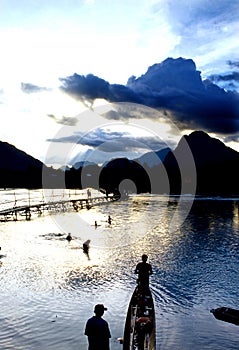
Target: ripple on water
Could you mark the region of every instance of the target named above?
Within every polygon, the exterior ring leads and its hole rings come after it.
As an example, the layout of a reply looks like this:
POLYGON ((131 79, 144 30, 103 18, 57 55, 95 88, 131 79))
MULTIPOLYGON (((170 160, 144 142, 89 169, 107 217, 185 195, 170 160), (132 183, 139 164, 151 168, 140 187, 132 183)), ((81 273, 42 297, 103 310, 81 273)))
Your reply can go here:
MULTIPOLYGON (((48 218, 41 218, 27 222, 8 223, 0 227, 2 247, 6 256, 0 269, 1 285, 0 290, 1 296, 0 303, 1 311, 0 350, 36 349, 65 350, 85 349, 87 342, 83 334, 86 319, 92 315, 95 303, 102 302, 109 308, 104 317, 109 321, 113 337, 111 350, 118 350, 118 344, 113 340, 122 336, 124 323, 128 305, 136 280, 134 269, 142 254, 146 251, 153 266, 154 273, 151 277, 151 286, 155 302, 157 322, 157 350, 185 350, 238 349, 239 334, 236 327, 214 319, 208 310, 220 306, 234 306, 239 297, 238 286, 238 249, 239 245, 238 234, 234 220, 235 216, 232 211, 224 213, 225 203, 217 210, 215 202, 206 206, 202 201, 193 210, 181 228, 173 233, 168 231, 168 221, 176 205, 168 205, 166 215, 161 215, 161 201, 135 198, 126 203, 121 202, 96 208, 88 213, 93 215, 85 225, 91 225, 97 214, 102 227, 85 232, 83 227, 78 227, 72 235, 74 239, 69 244, 59 233, 59 227, 53 226, 48 218), (88 258, 82 251, 82 241, 91 238, 91 245, 88 258), (110 213, 112 220, 111 227, 105 226, 105 221, 110 213), (92 232, 92 237, 87 236, 92 232)), ((166 210, 164 205, 162 212, 166 210)))

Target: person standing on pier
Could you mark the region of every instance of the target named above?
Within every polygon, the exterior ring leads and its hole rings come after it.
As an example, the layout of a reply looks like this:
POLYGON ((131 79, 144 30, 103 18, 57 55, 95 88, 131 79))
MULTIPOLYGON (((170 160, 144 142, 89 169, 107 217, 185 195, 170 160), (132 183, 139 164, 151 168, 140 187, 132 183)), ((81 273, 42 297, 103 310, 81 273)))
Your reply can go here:
POLYGON ((146 254, 143 254, 142 257, 142 262, 138 263, 136 266, 135 273, 138 274, 138 284, 144 288, 148 288, 149 286, 149 276, 153 273, 151 264, 147 263, 148 257, 146 254))
POLYGON ((107 308, 105 308, 103 304, 96 304, 94 310, 95 316, 92 317, 87 321, 85 329, 85 335, 88 336, 88 350, 110 350, 109 339, 111 338, 111 334, 109 328, 108 322, 103 319, 102 317, 107 308))

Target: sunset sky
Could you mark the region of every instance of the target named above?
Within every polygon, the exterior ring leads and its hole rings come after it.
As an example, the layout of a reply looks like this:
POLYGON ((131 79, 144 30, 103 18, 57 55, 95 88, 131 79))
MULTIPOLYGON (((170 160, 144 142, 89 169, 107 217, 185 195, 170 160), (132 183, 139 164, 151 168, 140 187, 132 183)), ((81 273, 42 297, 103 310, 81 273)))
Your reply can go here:
MULTIPOLYGON (((153 145, 156 130, 164 117, 179 130, 170 134, 172 127, 167 128, 165 120, 160 129, 166 136, 158 135, 169 142, 177 142, 179 135, 198 129, 203 130, 221 139, 229 146, 239 151, 239 43, 238 39, 239 25, 239 0, 183 0, 179 2, 174 0, 133 0, 129 1, 81 0, 38 0, 34 1, 0 0, 0 41, 1 45, 0 66, 0 115, 1 119, 0 140, 8 142, 38 159, 44 161, 50 145, 54 143, 59 151, 64 148, 75 149, 75 144, 83 152, 89 150, 109 153, 109 149, 120 136, 128 147, 119 146, 117 151, 125 149, 133 154, 137 154, 137 145, 143 151, 160 147, 160 142, 150 147, 150 138, 153 145), (159 111, 159 115, 155 117, 129 116, 120 119, 111 113, 97 117, 91 109, 111 102, 125 102, 141 104, 159 111), (173 67, 174 61, 161 64, 169 57, 191 59, 194 63, 184 60, 181 75, 177 76, 178 66, 173 67), (146 73, 149 67, 160 63, 155 72, 146 73), (126 124, 126 128, 119 128, 117 123, 126 124), (132 144, 132 134, 138 143, 132 144), (98 148, 101 143, 109 147, 98 148), (210 79, 202 86, 204 79, 210 79), (89 114, 83 114, 91 108, 89 114), (166 83, 169 76, 170 84, 166 83)), ((59 155, 55 163, 63 161, 59 155)))

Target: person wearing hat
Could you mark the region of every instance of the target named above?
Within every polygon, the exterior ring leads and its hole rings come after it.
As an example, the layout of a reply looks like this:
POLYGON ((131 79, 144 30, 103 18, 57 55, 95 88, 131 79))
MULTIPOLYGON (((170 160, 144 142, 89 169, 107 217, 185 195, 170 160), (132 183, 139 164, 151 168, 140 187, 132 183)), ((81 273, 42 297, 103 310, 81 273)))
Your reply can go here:
POLYGON ((102 317, 107 308, 105 308, 103 304, 99 304, 95 305, 94 310, 95 316, 91 317, 87 322, 85 328, 85 335, 88 336, 88 350, 110 350, 109 341, 110 337, 111 339, 111 334, 109 328, 108 322, 103 319, 102 317))
POLYGON ((142 257, 142 262, 138 263, 135 270, 135 273, 138 274, 138 285, 144 288, 148 288, 149 286, 149 277, 152 273, 152 268, 151 264, 147 263, 148 256, 145 254, 143 254, 142 257))

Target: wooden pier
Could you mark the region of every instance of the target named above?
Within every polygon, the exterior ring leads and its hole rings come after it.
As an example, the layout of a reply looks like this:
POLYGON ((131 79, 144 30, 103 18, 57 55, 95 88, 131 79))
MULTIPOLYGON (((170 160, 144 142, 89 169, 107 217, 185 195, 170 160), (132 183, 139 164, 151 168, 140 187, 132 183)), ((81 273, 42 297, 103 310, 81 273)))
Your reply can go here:
POLYGON ((32 214, 42 215, 44 211, 53 213, 60 212, 69 211, 73 210, 77 212, 78 211, 85 208, 89 210, 94 206, 105 203, 115 201, 120 198, 116 195, 111 194, 106 196, 90 196, 76 198, 72 198, 56 200, 44 200, 40 202, 31 204, 30 198, 27 204, 21 205, 16 205, 17 201, 13 205, 3 209, 0 208, 0 221, 7 221, 11 220, 16 221, 19 219, 19 216, 23 217, 27 220, 31 220, 32 214))

